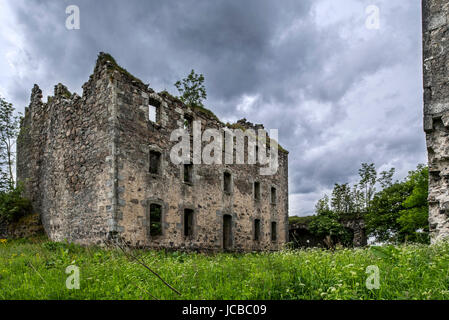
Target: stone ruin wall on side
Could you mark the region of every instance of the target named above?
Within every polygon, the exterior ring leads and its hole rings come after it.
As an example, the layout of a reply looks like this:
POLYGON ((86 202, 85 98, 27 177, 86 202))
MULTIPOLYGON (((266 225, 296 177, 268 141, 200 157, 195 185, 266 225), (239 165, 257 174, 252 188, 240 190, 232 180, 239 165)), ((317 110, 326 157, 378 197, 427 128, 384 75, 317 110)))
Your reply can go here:
POLYGON ((426 134, 426 139, 428 155, 429 175, 429 225, 432 243, 449 237, 449 2, 445 0, 422 0, 423 22, 423 65, 424 79, 423 83, 424 89, 424 130, 426 134))

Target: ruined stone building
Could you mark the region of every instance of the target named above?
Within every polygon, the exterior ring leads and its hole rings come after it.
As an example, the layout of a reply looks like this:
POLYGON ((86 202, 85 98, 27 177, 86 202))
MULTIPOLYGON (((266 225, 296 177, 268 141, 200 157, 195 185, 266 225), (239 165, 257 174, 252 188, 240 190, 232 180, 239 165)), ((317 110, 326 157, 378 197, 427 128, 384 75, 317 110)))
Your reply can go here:
POLYGON ((449 237, 449 2, 445 0, 422 0, 423 22, 423 41, 424 103, 424 129, 426 133, 426 139, 428 155, 429 175, 429 225, 432 242, 449 237))
MULTIPOLYGON (((166 92, 157 93, 118 65, 110 55, 100 53, 93 73, 83 87, 83 95, 71 94, 62 84, 56 85, 54 95, 43 103, 42 92, 36 84, 32 90, 30 106, 26 108, 17 147, 17 178, 25 183, 27 195, 32 201, 34 210, 39 213, 46 232, 53 241, 66 240, 82 244, 99 244, 109 237, 118 235, 132 245, 153 248, 248 251, 253 250, 277 250, 288 241, 288 152, 279 148, 279 170, 273 175, 259 175, 260 164, 173 164, 170 160, 170 149, 176 142, 170 140, 171 131, 199 120, 204 128, 224 129, 226 125, 221 122, 207 109, 187 106, 166 92)), ((232 126, 244 129, 264 127, 242 120, 232 126)), ((269 138, 264 146, 271 144, 269 138)))
MULTIPOLYGON (((306 220, 295 222, 289 224, 289 240, 294 248, 320 247, 328 248, 329 246, 338 244, 343 245, 357 247, 362 247, 367 245, 366 227, 364 219, 343 219, 339 221, 345 229, 350 235, 352 244, 340 243, 338 239, 336 242, 331 235, 325 236, 319 236, 313 233, 310 229, 310 220, 306 220), (329 237, 330 241, 326 238, 329 237)), ((304 217, 306 219, 312 216, 304 217)))

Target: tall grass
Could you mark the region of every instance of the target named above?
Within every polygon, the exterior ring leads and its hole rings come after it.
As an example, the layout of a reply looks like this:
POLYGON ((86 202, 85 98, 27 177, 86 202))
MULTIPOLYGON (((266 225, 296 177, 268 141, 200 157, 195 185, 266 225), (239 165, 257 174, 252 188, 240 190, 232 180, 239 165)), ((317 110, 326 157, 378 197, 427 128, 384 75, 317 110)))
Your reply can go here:
POLYGON ((205 254, 156 251, 135 251, 151 268, 155 270, 169 283, 181 292, 180 297, 140 265, 130 260, 119 250, 108 250, 96 247, 83 247, 71 244, 55 243, 41 240, 0 241, 0 299, 152 299, 150 294, 159 299, 449 299, 449 243, 432 246, 412 245, 389 248, 387 254, 371 249, 340 249, 333 251, 314 249, 268 253, 229 254, 203 255, 205 254), (70 265, 77 265, 80 271, 80 290, 67 290, 66 283, 67 275, 64 270, 70 265), (371 265, 378 266, 380 273, 380 289, 368 290, 365 284, 367 277, 366 268, 371 265))

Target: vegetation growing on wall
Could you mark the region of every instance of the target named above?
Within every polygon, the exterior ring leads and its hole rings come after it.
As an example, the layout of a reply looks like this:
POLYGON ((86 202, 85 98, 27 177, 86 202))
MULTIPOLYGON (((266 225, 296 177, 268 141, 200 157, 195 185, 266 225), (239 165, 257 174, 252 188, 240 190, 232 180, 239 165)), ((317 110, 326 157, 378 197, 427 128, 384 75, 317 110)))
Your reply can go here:
POLYGON ((297 216, 290 216, 289 219, 289 223, 290 225, 295 224, 304 224, 308 225, 312 220, 313 222, 314 216, 305 216, 301 217, 297 216))
POLYGON ((112 71, 116 70, 124 74, 131 79, 142 84, 143 84, 142 80, 141 80, 133 75, 124 68, 120 66, 112 56, 108 53, 99 53, 97 63, 102 64, 106 64, 109 60, 108 68, 111 72, 112 71))
POLYGON ((204 81, 205 79, 203 74, 196 74, 194 70, 192 69, 189 75, 185 78, 176 82, 174 85, 178 90, 180 94, 179 99, 187 105, 187 106, 194 107, 204 108, 203 99, 204 101, 207 97, 206 89, 204 85, 204 81))
POLYGON ((60 88, 61 91, 62 89, 61 95, 66 98, 69 99, 71 98, 72 94, 68 89, 68 88, 60 83, 54 87, 60 88))

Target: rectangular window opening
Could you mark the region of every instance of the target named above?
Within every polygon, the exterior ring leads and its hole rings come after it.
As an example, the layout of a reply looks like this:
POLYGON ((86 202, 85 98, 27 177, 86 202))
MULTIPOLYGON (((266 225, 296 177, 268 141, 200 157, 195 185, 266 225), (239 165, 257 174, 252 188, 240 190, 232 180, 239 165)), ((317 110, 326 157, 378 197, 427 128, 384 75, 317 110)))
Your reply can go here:
POLYGON ((150 235, 153 236, 158 236, 162 235, 162 209, 161 205, 155 204, 150 204, 150 235))
POLYGON ((152 99, 150 99, 149 106, 149 120, 155 123, 159 122, 160 120, 160 107, 161 103, 159 101, 152 99))
POLYGON ((256 201, 260 200, 260 182, 254 182, 254 198, 256 201))
POLYGON ((185 237, 189 237, 193 236, 193 217, 194 211, 191 209, 185 209, 184 212, 184 235, 185 237))
POLYGON ((150 166, 149 170, 151 174, 160 174, 161 170, 161 153, 157 151, 151 150, 150 153, 150 166))
POLYGON ((153 122, 157 122, 156 121, 157 108, 155 106, 149 105, 149 120, 153 122))
POLYGON ((271 190, 271 202, 272 204, 276 204, 277 192, 276 188, 274 187, 272 187, 271 190))
POLYGON ((260 224, 260 219, 255 219, 254 222, 254 239, 255 241, 259 241, 260 239, 260 228, 261 222, 260 224))
POLYGON ((276 222, 272 222, 271 225, 271 239, 272 241, 276 241, 277 239, 277 224, 276 222))
POLYGON ((193 182, 193 164, 184 164, 184 182, 192 184, 193 182))
POLYGON ((255 163, 257 164, 259 160, 258 161, 258 157, 259 149, 257 145, 256 144, 255 151, 255 163))
POLYGON ((193 119, 192 117, 188 115, 184 115, 184 129, 187 130, 191 129, 193 125, 193 119))
POLYGON ((230 194, 232 189, 231 188, 231 174, 228 172, 224 172, 224 192, 230 194))

